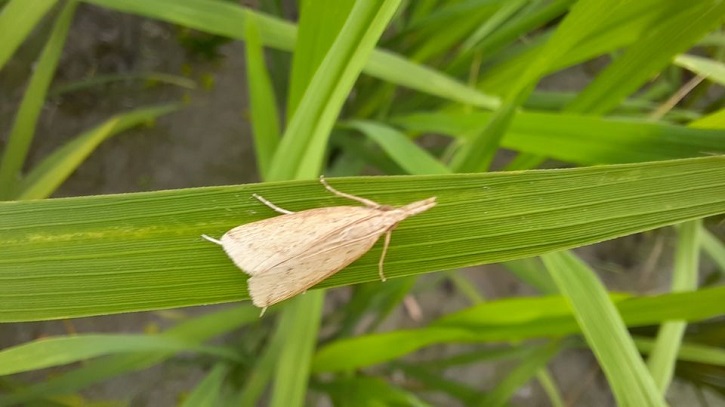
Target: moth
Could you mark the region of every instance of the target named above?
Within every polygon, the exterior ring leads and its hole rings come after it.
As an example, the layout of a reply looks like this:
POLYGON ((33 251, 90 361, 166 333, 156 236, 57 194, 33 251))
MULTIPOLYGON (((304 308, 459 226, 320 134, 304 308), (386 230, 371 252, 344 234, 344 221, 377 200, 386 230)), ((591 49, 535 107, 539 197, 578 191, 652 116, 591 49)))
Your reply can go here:
POLYGON ((393 229, 402 221, 409 217, 428 210, 436 205, 436 196, 399 207, 379 204, 371 200, 338 191, 329 185, 323 176, 319 180, 327 190, 337 196, 360 202, 363 206, 344 206, 326 207, 295 212, 282 209, 257 194, 252 194, 256 199, 283 216, 276 217, 239 226, 228 231, 219 240, 202 234, 204 239, 220 245, 237 267, 250 276, 248 280, 248 289, 254 305, 263 309, 303 292, 347 266, 370 250, 381 236, 385 235, 384 244, 378 264, 378 269, 381 280, 386 281, 383 266, 393 229))

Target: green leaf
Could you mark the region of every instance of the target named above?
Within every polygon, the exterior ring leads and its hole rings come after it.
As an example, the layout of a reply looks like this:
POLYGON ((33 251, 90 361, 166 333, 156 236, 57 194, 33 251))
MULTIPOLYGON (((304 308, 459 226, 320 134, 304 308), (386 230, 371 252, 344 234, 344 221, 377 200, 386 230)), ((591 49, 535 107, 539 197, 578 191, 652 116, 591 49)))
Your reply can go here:
POLYGON ((2 69, 16 50, 38 24, 46 13, 57 3, 57 0, 12 0, 6 3, 0 12, 0 36, 3 42, 0 48, 0 69, 2 69))
POLYGON ((264 55, 261 43, 259 31, 255 20, 256 16, 252 13, 248 13, 246 28, 246 43, 247 81, 249 85, 249 92, 252 130, 254 138, 255 155, 259 172, 264 179, 269 174, 272 160, 280 140, 280 119, 273 86, 264 62, 264 55))
MULTIPOLYGON (((583 165, 650 161, 701 156, 705 154, 725 154, 725 132, 721 129, 700 129, 641 120, 627 120, 556 113, 519 112, 515 116, 500 146, 522 152, 545 156, 583 165)), ((470 113, 430 112, 412 114, 396 118, 392 121, 411 131, 441 133, 459 137, 467 137, 491 119, 492 114, 480 112, 470 113)))
POLYGON ((212 406, 219 405, 219 397, 225 377, 228 373, 229 367, 218 362, 214 367, 181 404, 181 407, 212 406))
POLYGON ((400 0, 383 0, 374 2, 360 2, 356 3, 340 33, 314 75, 287 128, 272 163, 269 180, 297 179, 314 177, 321 173, 323 159, 330 132, 345 101, 353 85, 380 36, 397 8, 400 0))
POLYGON ((351 121, 344 123, 344 126, 355 129, 363 133, 381 147, 390 158, 408 173, 414 175, 437 174, 446 174, 451 173, 451 170, 422 148, 418 146, 402 133, 390 127, 371 121, 351 121))
POLYGON ((491 391, 486 394, 477 405, 484 406, 505 406, 519 389, 533 378, 557 354, 560 349, 560 344, 553 342, 543 346, 532 347, 518 366, 514 369, 491 391))
MULTIPOLYGON (((363 368, 395 359, 427 346, 445 343, 462 343, 511 342, 545 337, 554 338, 580 333, 580 329, 565 298, 557 296, 536 298, 512 298, 480 304, 446 316, 423 328, 373 334, 338 340, 323 347, 315 355, 313 369, 317 372, 346 371, 363 368)), ((725 286, 688 293, 663 294, 659 296, 626 298, 620 294, 613 299, 626 324, 631 327, 656 324, 673 318, 694 321, 710 318, 725 313, 725 305, 721 299, 725 292, 725 286)))
MULTIPOLYGON (((40 398, 78 391, 92 384, 97 383, 122 374, 147 368, 163 361, 173 356, 175 352, 170 349, 164 349, 152 352, 142 352, 133 354, 125 353, 87 361, 80 367, 65 373, 59 374, 33 385, 18 389, 15 393, 7 395, 0 395, 0 406, 11 405, 16 405, 40 398)), ((251 306, 237 306, 187 320, 158 335, 189 344, 199 344, 213 337, 227 333, 243 325, 258 321, 259 313, 257 309, 251 306)))
POLYGON ((605 288, 591 269, 569 252, 546 253, 542 258, 550 273, 570 305, 582 332, 606 376, 618 405, 625 406, 665 406, 664 396, 659 392, 653 379, 627 331, 626 325, 615 306, 610 299, 605 288))
POLYGON ((715 60, 692 55, 678 55, 675 59, 674 63, 689 70, 698 75, 702 76, 719 84, 725 86, 725 64, 715 60))
MULTIPOLYGON (((35 132, 37 121, 45 101, 45 97, 57 66, 77 4, 75 1, 70 1, 65 6, 56 20, 49 38, 36 64, 32 76, 21 103, 0 163, 0 200, 12 198, 35 132)), ((11 17, 14 9, 10 9, 11 17)))
POLYGON ((328 383, 323 384, 321 389, 328 393, 336 406, 348 407, 379 406, 406 407, 410 406, 417 407, 430 407, 431 405, 421 400, 414 394, 408 391, 403 390, 379 378, 371 377, 360 376, 356 377, 343 377, 328 383))
MULTIPOLYGON (((254 192, 279 205, 293 211, 352 203, 330 195, 317 181, 296 181, 128 194, 0 203, 0 246, 4 247, 0 267, 0 321, 42 320, 235 301, 247 298, 244 275, 232 264, 222 250, 199 237, 203 232, 217 237, 232 227, 277 215, 250 196, 254 192)), ((709 157, 693 159, 584 168, 477 174, 394 177, 364 177, 328 180, 337 189, 394 206, 437 195, 439 205, 427 212, 407 220, 395 230, 386 261, 386 274, 389 278, 534 256, 551 251, 581 246, 687 220, 725 212, 725 157, 709 157)), ((379 244, 354 264, 320 284, 320 288, 378 280, 379 244)))
POLYGON ((165 336, 143 335, 124 335, 120 334, 112 335, 90 334, 86 335, 69 336, 45 338, 0 351, 0 375, 6 375, 49 367, 67 364, 90 358, 120 353, 158 351, 196 351, 229 358, 236 359, 235 354, 228 352, 223 352, 217 348, 201 347, 192 343, 187 343, 176 338, 165 336))
POLYGON ((568 106, 567 110, 575 112, 600 113, 606 112, 617 106, 625 97, 633 93, 672 61, 675 56, 691 47, 704 35, 722 23, 722 17, 725 13, 725 2, 709 1, 679 3, 688 5, 675 14, 669 14, 662 10, 658 10, 662 18, 633 44, 615 61, 599 74, 589 86, 577 96, 576 100, 568 106))
MULTIPOLYGON (((647 362, 650 371, 659 389, 664 395, 673 377, 678 350, 684 335, 687 324, 683 321, 668 321, 660 327, 654 347, 647 362)), ((672 292, 693 291, 697 289, 700 243, 700 230, 703 223, 699 220, 683 223, 679 229, 679 241, 677 245, 672 286, 672 292)))
POLYGON ((153 120, 160 116, 178 109, 179 105, 165 105, 156 107, 135 110, 131 112, 117 115, 107 120, 102 124, 78 136, 63 147, 59 148, 40 163, 23 179, 18 187, 18 192, 15 198, 19 200, 47 198, 66 180, 103 141, 128 129, 153 120))

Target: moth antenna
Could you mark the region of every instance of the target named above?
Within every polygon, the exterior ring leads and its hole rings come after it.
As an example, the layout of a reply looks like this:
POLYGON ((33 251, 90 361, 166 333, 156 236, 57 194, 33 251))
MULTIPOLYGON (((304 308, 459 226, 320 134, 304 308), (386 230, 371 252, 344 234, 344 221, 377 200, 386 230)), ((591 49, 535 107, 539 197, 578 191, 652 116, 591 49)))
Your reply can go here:
POLYGON ((279 213, 286 214, 293 214, 294 212, 281 208, 272 203, 259 195, 255 194, 253 194, 254 197, 267 206, 275 211, 279 213))
POLYGON ((378 264, 379 266, 379 275, 381 279, 381 281, 385 282, 386 280, 383 270, 384 261, 387 251, 391 238, 392 230, 388 230, 385 235, 385 238, 382 253, 378 264))
POLYGON ((216 239, 204 234, 202 234, 201 237, 210 242, 215 243, 219 245, 223 245, 223 244, 220 240, 216 239))
POLYGON ((320 181, 325 188, 330 192, 338 196, 356 201, 361 203, 368 207, 377 208, 382 206, 374 201, 353 195, 341 192, 335 189, 328 184, 323 175, 320 176, 320 181))

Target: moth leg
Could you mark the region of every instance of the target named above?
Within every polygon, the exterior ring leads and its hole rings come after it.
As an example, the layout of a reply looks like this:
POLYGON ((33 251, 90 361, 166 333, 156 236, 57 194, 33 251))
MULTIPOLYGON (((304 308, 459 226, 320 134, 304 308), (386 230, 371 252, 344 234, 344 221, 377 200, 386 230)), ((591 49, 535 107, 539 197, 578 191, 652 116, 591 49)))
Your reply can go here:
POLYGON ((263 316, 265 312, 268 307, 263 307, 260 313, 259 317, 262 318, 262 316, 263 316))
POLYGON ((213 243, 215 243, 219 245, 223 245, 223 244, 220 240, 216 239, 204 234, 202 234, 201 237, 213 243))
POLYGON ((384 245, 383 248, 381 256, 379 262, 379 275, 381 279, 381 281, 385 282, 386 280, 383 270, 384 261, 387 251, 391 238, 392 230, 388 230, 385 235, 384 245))
POLYGON ((323 175, 320 176, 320 181, 325 188, 330 192, 340 197, 347 198, 361 203, 368 207, 377 208, 383 206, 371 200, 360 197, 342 192, 335 189, 328 184, 323 175))
POLYGON ((279 207, 262 197, 256 194, 253 194, 254 197, 267 206, 277 212, 284 214, 293 214, 294 212, 287 210, 284 209, 279 207))

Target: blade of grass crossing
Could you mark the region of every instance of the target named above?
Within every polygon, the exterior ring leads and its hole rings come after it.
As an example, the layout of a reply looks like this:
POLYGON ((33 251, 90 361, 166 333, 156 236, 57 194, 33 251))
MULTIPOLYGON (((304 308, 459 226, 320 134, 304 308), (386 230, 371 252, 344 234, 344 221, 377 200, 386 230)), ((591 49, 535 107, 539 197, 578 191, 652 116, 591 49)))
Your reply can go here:
POLYGON ((160 116, 178 109, 179 105, 166 105, 136 110, 123 114, 117 115, 107 120, 103 124, 83 133, 47 157, 39 164, 22 180, 17 189, 18 193, 14 198, 18 200, 29 199, 40 199, 47 198, 64 182, 103 141, 132 127, 151 121, 160 116))
MULTIPOLYGON (((675 259, 675 264, 672 285, 672 292, 693 291, 697 289, 700 242, 700 232, 702 224, 702 220, 694 220, 682 224, 678 231, 679 236, 675 259)), ((654 348, 647 361, 649 369, 660 391, 665 394, 673 376, 678 353, 687 324, 683 321, 670 321, 661 326, 656 339, 654 348)))
MULTIPOLYGON (((127 373, 140 370, 161 362, 175 354, 172 350, 152 352, 140 352, 132 354, 122 354, 86 361, 80 368, 55 376, 46 380, 19 390, 12 394, 0 395, 0 406, 7 406, 16 405, 40 398, 78 391, 91 385, 127 373)), ((208 339, 231 331, 241 326, 258 320, 258 310, 250 305, 226 309, 188 320, 177 325, 160 334, 161 337, 178 338, 188 343, 199 344, 208 339)))
POLYGON ((528 382, 558 353, 561 345, 557 342, 551 342, 546 345, 532 348, 531 350, 516 368, 490 392, 479 401, 478 405, 483 407, 496 406, 503 406, 507 405, 510 399, 522 386, 528 382))
POLYGON ((319 291, 296 297, 288 304, 279 321, 278 330, 282 332, 286 332, 293 336, 286 336, 285 346, 281 349, 276 369, 270 406, 275 407, 303 406, 309 378, 311 359, 316 344, 324 299, 323 291, 319 291))
MULTIPOLYGON (((677 54, 685 51, 716 26, 722 23, 722 17, 725 13, 725 2, 717 1, 688 2, 688 7, 684 9, 674 3, 670 6, 677 10, 670 18, 662 18, 649 28, 644 36, 627 48, 625 52, 596 77, 577 97, 566 109, 571 112, 598 114, 604 113, 614 108, 627 96, 634 92, 654 75, 668 65, 677 54)), ((663 16, 668 15, 665 10, 660 10, 663 16)))
POLYGON ((2 47, 0 47, 0 70, 4 67, 6 63, 20 45, 28 36, 45 15, 57 2, 57 0, 11 0, 5 4, 0 12, 0 38, 2 38, 2 47))
POLYGON ((618 405, 627 407, 644 406, 666 406, 665 400, 659 392, 653 379, 649 373, 619 313, 609 297, 605 288, 590 269, 570 252, 561 251, 543 255, 542 259, 562 293, 570 304, 576 319, 589 345, 596 356, 608 380, 618 405))
POLYGON ((264 54, 261 42, 260 35, 256 19, 256 14, 248 12, 245 27, 247 41, 246 42, 247 80, 249 87, 251 122, 253 133, 256 159, 259 173, 264 179, 269 174, 272 159, 279 143, 280 133, 279 124, 279 115, 273 86, 264 62, 264 54))
POLYGON ((348 20, 312 79, 287 129, 273 160, 273 166, 270 176, 271 180, 306 178, 319 175, 329 134, 349 92, 383 31, 399 4, 400 0, 382 0, 366 2, 356 2, 348 20))
POLYGON ((54 75, 67 35, 77 5, 77 1, 69 1, 65 6, 57 18, 50 35, 35 67, 34 71, 19 108, 0 164, 0 200, 5 200, 12 197, 33 138, 38 118, 43 107, 50 83, 54 75))
POLYGON ((209 406, 219 405, 218 402, 224 380, 229 371, 229 367, 225 364, 217 363, 207 375, 179 406, 184 407, 209 406))

